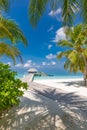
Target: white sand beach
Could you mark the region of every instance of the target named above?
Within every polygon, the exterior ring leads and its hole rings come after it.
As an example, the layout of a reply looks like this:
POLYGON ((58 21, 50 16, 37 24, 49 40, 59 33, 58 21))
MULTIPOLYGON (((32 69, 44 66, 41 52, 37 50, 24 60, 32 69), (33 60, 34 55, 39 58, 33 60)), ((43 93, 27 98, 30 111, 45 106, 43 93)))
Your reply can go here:
POLYGON ((53 79, 45 80, 36 80, 33 82, 27 83, 29 84, 29 88, 26 92, 25 90, 24 96, 21 99, 19 106, 13 108, 5 115, 0 119, 0 130, 87 130, 87 88, 83 86, 82 85, 82 79, 58 79, 52 80, 53 79))
POLYGON ((37 83, 49 86, 50 87, 60 89, 69 93, 71 92, 76 94, 80 96, 86 96, 87 98, 87 86, 86 88, 83 84, 85 83, 83 83, 83 79, 81 78, 75 78, 77 79, 73 78, 75 79, 71 78, 69 79, 42 79, 34 80, 35 83, 37 83))

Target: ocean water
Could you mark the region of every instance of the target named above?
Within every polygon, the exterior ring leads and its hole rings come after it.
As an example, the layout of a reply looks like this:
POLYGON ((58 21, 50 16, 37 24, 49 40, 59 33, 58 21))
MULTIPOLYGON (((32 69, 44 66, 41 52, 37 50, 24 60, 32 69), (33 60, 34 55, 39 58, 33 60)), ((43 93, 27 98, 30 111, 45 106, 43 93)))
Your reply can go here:
MULTIPOLYGON (((41 79, 67 79, 70 78, 68 79, 73 78, 71 79, 79 78, 83 78, 83 75, 79 74, 81 75, 75 75, 71 74, 73 75, 60 75, 46 76, 34 76, 34 80, 41 79)), ((23 74, 25 73, 20 73, 15 77, 17 78, 21 78, 27 75, 29 74, 27 73, 23 74)))
POLYGON ((21 78, 25 75, 21 73, 22 74, 17 74, 16 78, 21 78))
POLYGON ((34 80, 35 80, 39 79, 37 80, 42 79, 46 79, 44 80, 49 79, 70 79, 83 78, 83 76, 82 75, 76 76, 65 76, 67 75, 62 76, 64 75, 60 76, 54 75, 56 76, 39 76, 41 77, 37 76, 34 76, 34 80))

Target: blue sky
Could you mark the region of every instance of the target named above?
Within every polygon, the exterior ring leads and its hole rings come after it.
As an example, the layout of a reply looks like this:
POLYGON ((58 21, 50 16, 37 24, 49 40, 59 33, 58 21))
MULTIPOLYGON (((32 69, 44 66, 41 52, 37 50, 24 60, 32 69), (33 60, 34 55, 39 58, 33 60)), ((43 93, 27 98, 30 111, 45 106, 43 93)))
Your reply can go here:
MULTIPOLYGON (((54 13, 54 17, 52 11, 46 11, 46 12, 42 18, 40 20, 37 27, 35 28, 32 27, 29 21, 28 14, 28 4, 29 0, 18 0, 20 1, 14 0, 11 4, 11 6, 9 11, 7 14, 8 18, 12 19, 17 22, 20 27, 28 40, 28 47, 24 47, 22 43, 19 43, 17 46, 20 50, 22 53, 22 55, 24 63, 22 65, 18 60, 16 66, 14 66, 12 62, 9 58, 5 57, 1 58, 1 61, 8 63, 12 66, 12 68, 20 73, 23 72, 21 73, 27 72, 28 69, 33 67, 38 69, 38 70, 46 72, 46 73, 59 75, 68 74, 63 68, 64 60, 57 60, 56 57, 57 53, 63 50, 62 48, 58 47, 57 48, 56 42, 62 38, 65 38, 65 36, 63 32, 62 23, 61 12, 61 8, 58 8, 54 13)), ((79 16, 75 23, 78 23, 80 17, 79 16)))

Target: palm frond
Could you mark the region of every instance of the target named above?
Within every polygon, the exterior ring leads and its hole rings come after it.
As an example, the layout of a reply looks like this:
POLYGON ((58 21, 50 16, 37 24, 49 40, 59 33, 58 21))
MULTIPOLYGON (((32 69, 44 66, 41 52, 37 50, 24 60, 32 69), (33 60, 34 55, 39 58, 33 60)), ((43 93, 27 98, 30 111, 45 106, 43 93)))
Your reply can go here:
POLYGON ((30 0, 29 9, 29 17, 30 21, 34 28, 37 24, 38 22, 38 21, 43 14, 46 8, 46 6, 49 1, 50 0, 30 0))
POLYGON ((57 56, 57 58, 60 59, 63 57, 68 57, 68 55, 73 51, 71 50, 66 50, 62 52, 60 52, 57 56))
POLYGON ((80 36, 80 39, 82 35, 81 32, 82 34, 83 26, 84 25, 80 24, 76 26, 71 28, 67 27, 65 30, 66 38, 72 42, 75 43, 77 39, 79 39, 80 36), (81 34, 81 35, 80 35, 80 34, 81 34))
POLYGON ((22 61, 21 54, 19 50, 15 47, 3 42, 1 42, 0 45, 0 56, 2 56, 6 55, 6 56, 11 58, 13 61, 15 65, 16 63, 16 58, 19 58, 22 63, 22 61))
POLYGON ((12 43, 16 43, 20 41, 21 42, 22 42, 26 45, 27 45, 27 41, 22 31, 20 30, 18 25, 12 20, 7 19, 1 16, 0 17, 0 38, 5 38, 10 39, 12 43))
POLYGON ((66 48, 65 49, 65 50, 57 55, 58 60, 59 59, 63 57, 67 58, 66 59, 64 66, 64 68, 70 70, 68 71, 73 72, 75 73, 79 71, 81 71, 83 73, 85 69, 87 57, 87 41, 86 43, 87 39, 87 28, 86 24, 84 27, 81 23, 80 25, 78 25, 72 28, 68 28, 67 34, 68 33, 69 33, 68 35, 68 39, 60 41, 60 43, 58 45, 62 47, 67 47, 68 47, 69 50, 67 50, 67 48, 66 48))
POLYGON ((72 48, 73 46, 72 42, 70 42, 66 40, 60 40, 57 45, 63 47, 67 47, 72 48))
POLYGON ((68 56, 68 60, 69 58, 72 63, 78 62, 77 61, 77 57, 78 59, 76 50, 72 50, 70 54, 68 56))
POLYGON ((68 59, 67 59, 64 64, 64 68, 67 69, 68 69, 70 64, 70 60, 68 59))
POLYGON ((8 11, 9 7, 9 0, 0 0, 0 11, 8 11))
POLYGON ((73 63, 68 59, 67 59, 64 65, 65 66, 63 67, 71 72, 77 73, 78 71, 79 69, 80 71, 78 63, 73 63))
POLYGON ((55 10, 58 9, 59 3, 60 5, 60 0, 50 0, 51 10, 55 10))
POLYGON ((70 26, 73 22, 73 17, 75 17, 75 12, 78 11, 79 4, 77 0, 64 0, 63 5, 62 9, 63 8, 62 14, 63 20, 63 21, 65 25, 69 25, 70 26))
POLYGON ((82 11, 82 15, 84 20, 84 24, 85 22, 87 25, 87 0, 83 0, 81 1, 82 11))

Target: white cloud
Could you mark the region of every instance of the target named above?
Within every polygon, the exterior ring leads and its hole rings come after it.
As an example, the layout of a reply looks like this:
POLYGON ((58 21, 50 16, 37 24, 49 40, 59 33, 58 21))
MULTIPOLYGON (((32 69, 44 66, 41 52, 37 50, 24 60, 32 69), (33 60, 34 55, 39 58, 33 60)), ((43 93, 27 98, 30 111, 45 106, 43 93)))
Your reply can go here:
POLYGON ((52 65, 48 62, 42 62, 42 66, 47 66, 52 65))
POLYGON ((24 65, 25 66, 22 66, 26 68, 31 66, 32 64, 33 66, 32 60, 28 60, 24 65))
POLYGON ((53 45, 51 44, 49 44, 48 47, 49 51, 51 49, 53 45))
POLYGON ((29 60, 26 62, 31 64, 32 62, 32 60, 29 60))
POLYGON ((42 62, 43 67, 44 66, 47 65, 46 62, 42 62))
POLYGON ((56 57, 56 55, 55 55, 51 53, 47 55, 46 58, 50 60, 53 59, 57 58, 56 57))
POLYGON ((48 15, 50 16, 54 16, 54 12, 55 11, 51 10, 48 15))
POLYGON ((54 29, 54 25, 52 25, 48 30, 47 32, 49 32, 53 30, 54 29))
POLYGON ((29 63, 25 63, 24 66, 26 68, 31 66, 31 64, 29 63))
POLYGON ((51 64, 52 65, 56 65, 56 62, 52 61, 51 64))
POLYGON ((16 63, 15 67, 23 67, 23 64, 19 64, 21 63, 17 64, 16 63))
POLYGON ((56 11, 52 10, 50 11, 48 15, 51 16, 56 16, 62 12, 62 9, 60 8, 59 7, 56 11))
POLYGON ((27 61, 23 64, 18 63, 18 64, 15 65, 15 67, 16 67, 19 68, 17 67, 25 68, 29 67, 35 63, 32 63, 32 60, 29 60, 27 61))
POLYGON ((58 42, 60 40, 66 39, 66 36, 64 32, 64 28, 62 27, 60 28, 56 31, 55 39, 54 37, 53 43, 54 42, 58 42))
POLYGON ((8 65, 11 66, 12 66, 12 63, 11 62, 7 62, 8 65))
POLYGON ((51 66, 56 65, 56 62, 54 61, 50 61, 52 62, 42 62, 42 66, 51 66))

